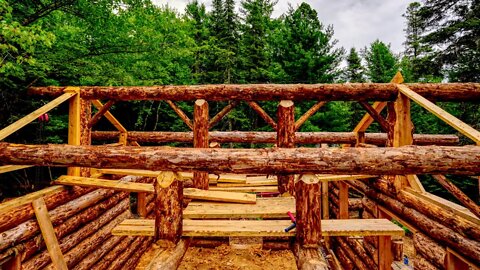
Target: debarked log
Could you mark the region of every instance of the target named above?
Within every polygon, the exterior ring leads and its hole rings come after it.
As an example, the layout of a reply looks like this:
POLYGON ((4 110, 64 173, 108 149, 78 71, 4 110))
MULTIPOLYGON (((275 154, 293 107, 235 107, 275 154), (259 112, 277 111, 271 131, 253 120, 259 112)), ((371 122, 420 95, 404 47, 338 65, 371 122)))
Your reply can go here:
MULTIPOLYGON (((209 134, 209 141, 213 142, 224 143, 276 143, 276 132, 240 131, 211 131, 209 134)), ((294 144, 319 144, 323 143, 332 144, 356 144, 356 134, 353 132, 295 132, 294 144)), ((174 142, 193 143, 193 132, 160 132, 138 131, 128 131, 128 139, 143 143, 169 143, 174 142)), ((458 145, 459 141, 459 137, 455 135, 414 134, 414 145, 441 145, 450 146, 458 145)), ((367 144, 382 146, 386 145, 387 137, 387 133, 365 133, 365 140, 367 144)), ((97 140, 101 141, 110 140, 118 140, 119 132, 115 131, 92 131, 92 140, 97 140)))
MULTIPOLYGON (((362 101, 366 100, 381 101, 394 101, 399 94, 395 83, 348 83, 346 84, 251 84, 237 85, 233 84, 223 85, 185 85, 175 86, 171 85, 165 86, 133 86, 128 87, 122 86, 80 86, 81 97, 87 99, 139 100, 189 100, 204 99, 210 101, 253 100, 320 100, 324 101, 339 100, 353 100, 362 101)), ((406 84, 409 88, 428 99, 439 101, 480 101, 480 83, 453 83, 421 84, 415 83, 413 84, 406 84)), ((56 96, 61 95, 66 87, 48 86, 50 87, 30 87, 29 94, 56 96)))
POLYGON ((223 149, 169 148, 122 146, 116 147, 92 146, 52 145, 27 145, 0 143, 0 164, 48 166, 75 166, 101 168, 120 168, 177 171, 203 171, 213 173, 252 173, 267 174, 312 173, 335 174, 359 174, 382 175, 411 174, 447 174, 476 175, 480 174, 480 146, 451 147, 445 146, 405 146, 394 148, 299 148, 288 149, 284 148, 268 149, 223 149))

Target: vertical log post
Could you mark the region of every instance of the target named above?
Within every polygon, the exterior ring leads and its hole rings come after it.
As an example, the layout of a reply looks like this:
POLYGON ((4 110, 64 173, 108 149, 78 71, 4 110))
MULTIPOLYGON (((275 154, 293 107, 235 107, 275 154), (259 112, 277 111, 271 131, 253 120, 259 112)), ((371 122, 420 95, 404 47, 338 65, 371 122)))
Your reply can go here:
MULTIPOLYGON (((194 137, 193 146, 196 148, 209 148, 209 109, 207 101, 200 99, 195 101, 194 108, 194 130, 193 128, 194 137)), ((195 188, 203 189, 208 190, 209 182, 208 172, 193 172, 193 183, 195 188)))
POLYGON ((296 203, 296 220, 297 224, 296 229, 296 233, 297 243, 301 246, 307 248, 316 248, 320 244, 321 238, 321 199, 320 180, 314 175, 301 175, 295 185, 296 203))
MULTIPOLYGON (((294 105, 293 101, 287 100, 283 100, 278 104, 277 117, 278 121, 277 128, 277 146, 280 148, 295 148, 295 124, 294 105)), ((294 175, 289 174, 287 175, 277 175, 278 183, 278 187, 280 194, 286 193, 287 192, 293 195, 295 190, 294 183, 294 175)))
MULTIPOLYGON (((90 100, 81 99, 80 104, 80 145, 91 145, 91 127, 89 127, 89 124, 91 120, 92 105, 90 100)), ((80 176, 85 177, 90 177, 90 168, 87 168, 83 167, 81 168, 80 169, 80 176)))
POLYGON ((145 192, 141 192, 137 193, 137 212, 140 217, 145 218, 147 217, 147 203, 146 199, 147 193, 145 192))
POLYGON ((155 195, 155 241, 159 242, 159 240, 176 243, 179 241, 182 233, 183 209, 183 182, 178 175, 172 172, 162 172, 157 178, 154 183, 155 195))
POLYGON ((388 270, 392 269, 391 265, 393 262, 392 245, 392 241, 391 236, 379 236, 379 245, 378 249, 379 253, 379 270, 388 270))
POLYGON ((349 203, 348 199, 349 195, 349 188, 347 184, 342 181, 340 181, 339 183, 338 181, 339 187, 339 219, 348 219, 349 217, 349 203))
MULTIPOLYGON (((64 92, 74 92, 77 94, 69 99, 69 113, 68 134, 68 145, 81 145, 81 104, 80 89, 77 87, 67 87, 64 92)), ((80 167, 68 167, 67 174, 71 176, 80 176, 80 167)))

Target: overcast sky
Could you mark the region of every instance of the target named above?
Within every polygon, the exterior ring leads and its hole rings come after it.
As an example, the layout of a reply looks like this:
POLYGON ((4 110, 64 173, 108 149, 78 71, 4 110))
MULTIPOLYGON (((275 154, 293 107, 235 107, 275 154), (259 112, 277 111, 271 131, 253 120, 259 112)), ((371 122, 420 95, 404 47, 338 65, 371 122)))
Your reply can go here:
MULTIPOLYGON (((369 45, 372 42, 377 39, 390 44, 394 52, 401 52, 403 49, 404 35, 403 30, 405 22, 402 14, 405 12, 407 5, 414 0, 303 0, 293 0, 287 1, 283 0, 279 0, 273 15, 277 17, 287 11, 289 2, 294 8, 302 2, 306 2, 312 6, 317 12, 320 20, 323 24, 331 24, 334 26, 335 38, 338 39, 338 45, 345 47, 348 51, 351 46, 359 49, 369 45)), ((180 12, 184 11, 185 7, 189 0, 153 0, 153 2, 159 5, 163 5, 167 4, 180 12)), ((209 10, 211 5, 211 0, 198 0, 205 3, 209 10)), ((238 5, 241 0, 237 0, 238 5)))

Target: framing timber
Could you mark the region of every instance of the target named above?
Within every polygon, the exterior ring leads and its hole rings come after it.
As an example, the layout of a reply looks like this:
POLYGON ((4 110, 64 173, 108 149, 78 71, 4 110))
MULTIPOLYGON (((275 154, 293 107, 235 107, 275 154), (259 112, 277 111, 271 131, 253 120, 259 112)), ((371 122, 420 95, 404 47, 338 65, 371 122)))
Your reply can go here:
POLYGON ((359 103, 375 121, 379 124, 382 131, 384 132, 388 132, 389 128, 388 129, 388 124, 387 122, 374 107, 367 102, 365 101, 360 101, 359 103))
POLYGON ((42 235, 45 242, 53 264, 56 270, 68 270, 67 265, 64 258, 62 253, 51 221, 48 212, 45 202, 42 197, 33 201, 32 203, 42 235))
MULTIPOLYGON (((69 91, 76 94, 69 101, 69 112, 68 133, 68 145, 81 145, 81 99, 79 90, 78 86, 74 88, 68 88, 64 91, 69 91)), ((73 176, 80 176, 80 167, 69 167, 67 170, 67 174, 73 176)))
POLYGON ((3 173, 19 170, 29 168, 33 166, 23 165, 24 166, 16 165, 3 165, 5 166, 0 166, 0 174, 3 173))
POLYGON ((322 234, 321 223, 321 205, 320 201, 321 191, 321 182, 313 175, 301 175, 295 185, 296 207, 296 239, 300 247, 318 248, 320 244, 322 234))
POLYGON ((21 206, 32 203, 33 201, 44 197, 54 193, 59 192, 65 189, 63 186, 52 186, 40 190, 35 192, 30 193, 26 195, 4 202, 0 204, 0 215, 1 215, 21 206))
POLYGON ((421 106, 432 113, 464 135, 468 137, 477 143, 480 143, 480 132, 471 127, 452 115, 442 109, 418 93, 415 92, 407 86, 398 84, 397 87, 401 93, 407 96, 421 106))
POLYGON ((191 120, 190 119, 175 103, 170 100, 165 100, 165 101, 174 111, 182 120, 192 131, 194 128, 194 127, 191 120))
MULTIPOLYGON (((196 148, 209 148, 209 109, 208 102, 202 99, 195 101, 194 108, 194 122, 193 135, 194 133, 193 142, 193 146, 196 148)), ((196 188, 208 190, 209 184, 209 177, 207 172, 194 172, 193 177, 193 183, 196 188)))
POLYGON ((299 173, 332 174, 348 174, 355 173, 375 175, 416 174, 445 174, 476 175, 480 174, 480 146, 451 147, 445 146, 406 146, 395 148, 299 148, 289 149, 285 148, 267 149, 224 149, 168 148, 123 146, 115 147, 89 146, 53 145, 28 145, 0 143, 0 164, 32 165, 41 166, 78 166, 100 168, 130 168, 151 170, 152 169, 170 171, 202 171, 214 173, 287 174, 299 173))
POLYGON ((246 103, 267 123, 268 124, 275 130, 277 129, 277 124, 263 109, 259 104, 254 101, 250 101, 246 103))
MULTIPOLYGON (((125 127, 108 111, 106 111, 104 115, 111 124, 121 133, 127 133, 127 131, 125 127)), ((92 100, 92 104, 99 110, 100 110, 105 106, 98 100, 92 100)))
MULTIPOLYGON (((277 139, 276 132, 238 131, 210 131, 209 136, 209 142, 230 143, 276 143, 277 139)), ((356 132, 295 132, 295 144, 318 144, 322 143, 339 144, 356 144, 356 132)), ((128 131, 128 138, 137 142, 160 143, 180 142, 189 143, 193 142, 193 132, 159 132, 137 131, 128 131)), ((458 145, 459 139, 457 135, 413 134, 414 145, 441 145, 450 146, 458 145)), ((381 146, 385 146, 387 139, 387 133, 364 133, 365 143, 381 146)), ((92 139, 97 140, 116 140, 120 133, 113 131, 92 131, 92 139)))
POLYGON ((479 218, 480 218, 480 206, 471 199, 461 190, 444 176, 442 175, 433 175, 433 178, 443 187, 448 191, 459 201, 474 214, 479 218))
POLYGON ((328 102, 323 101, 319 101, 314 105, 299 118, 295 123, 295 131, 299 130, 304 123, 313 115, 322 107, 328 102))
POLYGON ((86 125, 90 128, 97 124, 98 122, 101 118, 116 102, 115 100, 109 100, 108 102, 103 105, 91 119, 88 123, 88 125, 86 125))
POLYGON ((68 87, 65 92, 58 97, 52 101, 46 104, 40 108, 27 115, 6 127, 0 130, 0 141, 4 139, 13 133, 35 120, 40 116, 46 113, 77 94, 76 92, 70 90, 68 87))
MULTIPOLYGON (((344 84, 255 84, 237 85, 233 84, 225 85, 159 86, 141 87, 111 87, 85 86, 81 87, 82 98, 92 99, 137 100, 192 100, 203 99, 211 101, 219 101, 244 100, 248 101, 257 100, 320 100, 324 101, 341 100, 351 100, 392 101, 396 99, 398 92, 395 83, 348 83, 344 84)), ((437 84, 415 83, 406 85, 415 92, 431 100, 442 101, 480 101, 480 83, 445 83, 437 84)), ((60 95, 65 87, 33 87, 29 89, 30 94, 56 96, 60 95)))

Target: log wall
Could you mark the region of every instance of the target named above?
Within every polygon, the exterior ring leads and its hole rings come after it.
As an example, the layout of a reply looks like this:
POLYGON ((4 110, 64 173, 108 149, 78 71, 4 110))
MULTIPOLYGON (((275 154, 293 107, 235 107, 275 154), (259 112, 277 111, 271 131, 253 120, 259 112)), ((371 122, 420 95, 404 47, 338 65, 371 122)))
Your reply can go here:
MULTIPOLYGON (((111 231, 114 227, 126 218, 131 218, 129 193, 103 189, 73 187, 53 194, 45 198, 50 217, 62 252, 69 269, 134 269, 139 259, 137 255, 147 249, 154 240, 150 237, 130 237, 112 236, 111 231)), ((54 269, 36 220, 30 206, 25 205, 6 213, 2 218, 11 218, 5 223, 1 223, 0 232, 0 261, 8 260, 14 256, 20 256, 22 264, 22 269, 54 269)), ((126 181, 145 182, 152 182, 153 178, 127 176, 121 179, 126 181)), ((153 215, 153 194, 146 197, 148 215, 153 215)))

